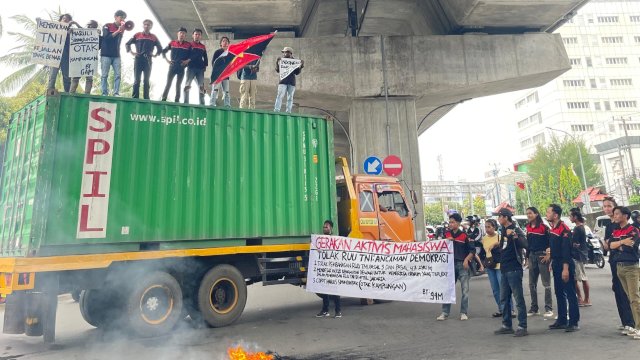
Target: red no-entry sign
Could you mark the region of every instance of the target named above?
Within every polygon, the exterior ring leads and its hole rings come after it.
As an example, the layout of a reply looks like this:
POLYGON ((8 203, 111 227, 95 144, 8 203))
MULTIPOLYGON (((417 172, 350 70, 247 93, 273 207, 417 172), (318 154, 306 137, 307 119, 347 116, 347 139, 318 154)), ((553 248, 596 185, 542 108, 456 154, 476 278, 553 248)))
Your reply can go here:
POLYGON ((403 167, 403 166, 402 162, 400 158, 394 155, 390 155, 384 159, 383 164, 383 168, 385 173, 390 176, 397 176, 401 174, 403 167))

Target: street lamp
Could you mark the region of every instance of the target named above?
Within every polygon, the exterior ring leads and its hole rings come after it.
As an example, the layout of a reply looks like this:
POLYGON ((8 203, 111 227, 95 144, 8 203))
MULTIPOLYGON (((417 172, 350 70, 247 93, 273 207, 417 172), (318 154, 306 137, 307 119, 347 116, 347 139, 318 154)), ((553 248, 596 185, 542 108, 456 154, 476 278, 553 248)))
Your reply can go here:
MULTIPOLYGON (((577 140, 574 135, 573 135, 566 131, 559 129, 548 127, 545 128, 552 131, 554 131, 561 132, 571 137, 574 141, 575 142, 578 149, 579 158, 581 169, 584 186, 586 196, 590 196, 589 195, 587 191, 588 188, 586 179, 581 150, 580 144, 578 144, 577 140)), ((590 199, 589 197, 589 199, 585 204, 589 213, 591 212, 590 199)))

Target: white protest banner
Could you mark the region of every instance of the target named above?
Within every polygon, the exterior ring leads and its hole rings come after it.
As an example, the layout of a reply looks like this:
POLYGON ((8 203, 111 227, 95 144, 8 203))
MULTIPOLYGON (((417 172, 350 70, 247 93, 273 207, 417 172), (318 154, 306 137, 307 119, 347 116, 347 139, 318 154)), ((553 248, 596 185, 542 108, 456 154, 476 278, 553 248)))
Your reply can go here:
POLYGON ((280 80, 283 80, 301 66, 301 60, 299 59, 281 58, 279 64, 279 68, 280 80))
POLYGON ((99 29, 72 29, 70 34, 69 57, 69 76, 74 77, 93 76, 97 74, 98 63, 99 59, 99 29))
POLYGON ((68 24, 37 18, 36 41, 32 55, 32 62, 52 67, 59 67, 66 39, 68 24))
POLYGON ((456 303, 453 245, 450 240, 437 240, 425 242, 416 242, 402 243, 356 239, 327 235, 312 235, 307 276, 307 291, 311 292, 362 298, 435 303, 456 303))

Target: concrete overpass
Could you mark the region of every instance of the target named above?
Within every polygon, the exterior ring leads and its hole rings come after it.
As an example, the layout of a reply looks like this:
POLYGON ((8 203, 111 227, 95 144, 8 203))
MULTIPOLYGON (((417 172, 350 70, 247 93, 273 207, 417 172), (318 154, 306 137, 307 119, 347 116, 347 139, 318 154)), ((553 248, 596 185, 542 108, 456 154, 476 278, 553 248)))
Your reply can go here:
MULTIPOLYGON (((265 53, 259 76, 258 101, 266 110, 272 107, 277 81, 274 64, 283 46, 293 46, 295 57, 305 59, 305 67, 298 79, 295 100, 299 112, 314 112, 307 107, 324 108, 339 119, 347 132, 336 126, 336 152, 349 157, 357 170, 368 155, 399 155, 405 164, 404 178, 420 194, 421 182, 417 137, 463 100, 543 85, 571 68, 560 36, 550 34, 587 1, 583 0, 145 0, 170 37, 180 26, 205 29, 209 49, 217 48, 218 39, 222 36, 239 39, 278 30, 279 34, 265 53)), ((481 121, 492 114, 479 114, 472 121, 481 121)), ((231 86, 233 97, 238 98, 237 82, 231 86)))

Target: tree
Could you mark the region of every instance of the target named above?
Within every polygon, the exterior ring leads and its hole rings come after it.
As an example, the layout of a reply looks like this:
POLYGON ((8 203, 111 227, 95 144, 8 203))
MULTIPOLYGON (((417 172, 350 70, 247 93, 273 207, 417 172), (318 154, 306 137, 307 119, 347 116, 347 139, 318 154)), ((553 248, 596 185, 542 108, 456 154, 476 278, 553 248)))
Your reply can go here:
POLYGON ((462 204, 459 208, 464 216, 473 215, 477 215, 481 217, 486 216, 486 206, 484 197, 480 196, 476 196, 473 200, 473 212, 469 202, 469 198, 465 198, 462 204))
POLYGON ((432 225, 440 224, 444 219, 444 214, 441 203, 434 203, 432 204, 424 204, 424 215, 425 223, 432 225))
POLYGON ((20 109, 40 95, 44 94, 46 89, 46 82, 32 82, 27 86, 26 86, 14 96, 10 97, 0 97, 0 145, 4 145, 6 138, 9 122, 12 114, 20 109))

